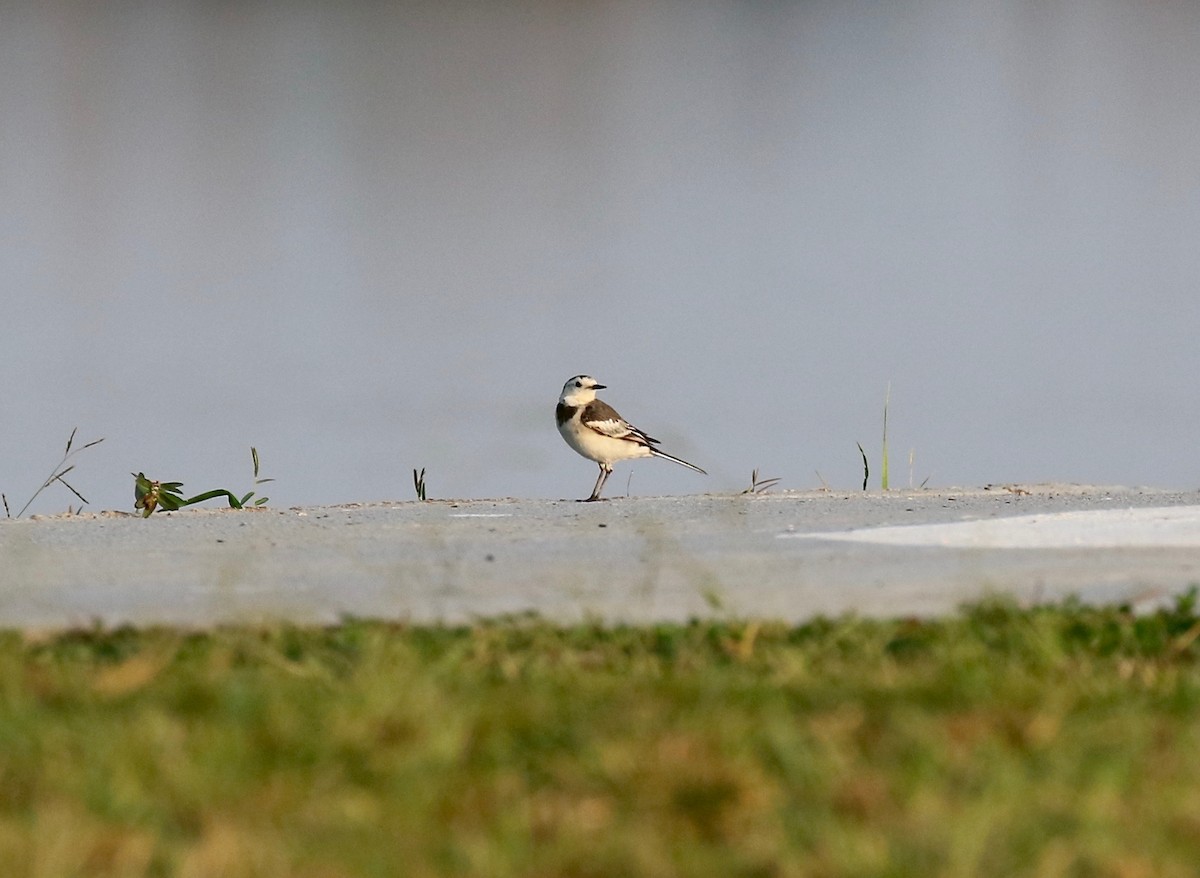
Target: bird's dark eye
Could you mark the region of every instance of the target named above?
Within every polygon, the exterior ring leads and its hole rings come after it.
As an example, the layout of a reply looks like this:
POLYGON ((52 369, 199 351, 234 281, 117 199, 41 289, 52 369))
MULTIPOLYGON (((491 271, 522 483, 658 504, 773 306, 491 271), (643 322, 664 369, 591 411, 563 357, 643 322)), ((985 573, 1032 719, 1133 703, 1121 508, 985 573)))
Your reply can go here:
POLYGON ((582 383, 580 381, 576 381, 575 383, 575 387, 577 388, 581 388, 582 387, 582 383))

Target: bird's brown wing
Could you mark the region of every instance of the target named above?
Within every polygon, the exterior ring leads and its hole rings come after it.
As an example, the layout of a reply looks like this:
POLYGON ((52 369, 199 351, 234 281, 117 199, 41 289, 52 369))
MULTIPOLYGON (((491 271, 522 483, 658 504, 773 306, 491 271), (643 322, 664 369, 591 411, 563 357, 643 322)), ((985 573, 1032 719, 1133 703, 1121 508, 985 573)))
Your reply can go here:
POLYGON ((659 442, 627 422, 609 404, 597 399, 587 404, 581 413, 581 423, 586 427, 602 435, 612 438, 625 440, 648 446, 659 442))

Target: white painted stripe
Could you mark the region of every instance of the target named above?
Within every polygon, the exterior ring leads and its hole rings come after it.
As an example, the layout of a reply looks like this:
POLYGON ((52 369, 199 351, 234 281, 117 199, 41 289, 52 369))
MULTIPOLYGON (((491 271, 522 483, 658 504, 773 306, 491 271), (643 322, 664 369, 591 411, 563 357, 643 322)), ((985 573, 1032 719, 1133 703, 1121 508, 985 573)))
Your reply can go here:
POLYGON ((1169 507, 1063 512, 950 523, 883 527, 831 532, 778 533, 778 538, 845 541, 916 547, 1045 549, 1064 548, 1200 548, 1200 506, 1169 507))

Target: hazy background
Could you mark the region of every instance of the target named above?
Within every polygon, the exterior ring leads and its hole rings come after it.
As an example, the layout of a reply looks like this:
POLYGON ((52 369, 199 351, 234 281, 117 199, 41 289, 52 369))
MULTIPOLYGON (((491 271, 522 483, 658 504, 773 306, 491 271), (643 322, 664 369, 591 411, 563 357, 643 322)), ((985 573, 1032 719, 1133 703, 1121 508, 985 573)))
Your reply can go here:
MULTIPOLYGON (((47 475, 72 427, 105 443, 82 454, 70 479, 97 508, 132 508, 132 469, 201 489, 250 490, 250 445, 259 447, 272 505, 412 498, 411 468, 426 466, 430 497, 586 496, 597 470, 561 442, 551 413, 563 381, 585 371, 612 387, 604 398, 711 477, 653 460, 619 467, 607 492, 674 493, 741 489, 755 466, 789 488, 852 488, 861 480, 860 440, 877 471, 883 401, 889 383, 893 487, 925 481, 934 486, 1049 480, 1197 487, 1200 475, 1197 331, 1200 327, 1200 5, 1193 2, 803 2, 21 3, 0 1, 0 484, 15 512, 47 475)), ((55 485, 31 511, 60 511, 75 499, 55 485)))

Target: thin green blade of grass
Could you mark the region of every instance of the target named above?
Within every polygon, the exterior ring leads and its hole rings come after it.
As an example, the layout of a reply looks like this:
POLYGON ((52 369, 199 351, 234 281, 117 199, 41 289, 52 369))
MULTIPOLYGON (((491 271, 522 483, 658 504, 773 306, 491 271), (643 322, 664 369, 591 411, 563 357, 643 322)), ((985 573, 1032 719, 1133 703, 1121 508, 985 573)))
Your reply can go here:
POLYGON ((884 492, 889 490, 889 464, 888 441, 888 411, 890 403, 890 398, 891 382, 889 381, 887 385, 883 414, 882 456, 881 469, 881 488, 884 492))

